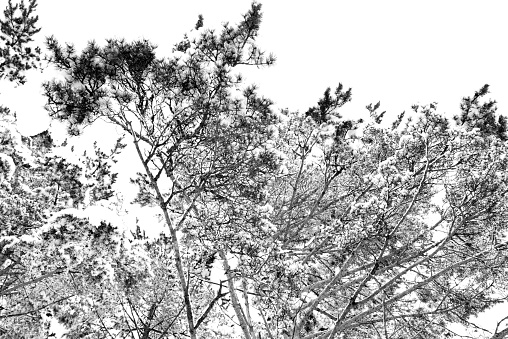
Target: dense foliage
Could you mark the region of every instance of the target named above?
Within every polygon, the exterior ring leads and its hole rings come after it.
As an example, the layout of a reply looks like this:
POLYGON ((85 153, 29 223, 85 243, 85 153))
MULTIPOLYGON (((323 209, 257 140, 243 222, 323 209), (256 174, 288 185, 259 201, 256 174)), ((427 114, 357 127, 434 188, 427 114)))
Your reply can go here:
POLYGON ((28 7, 23 0, 20 3, 14 4, 9 0, 7 6, 4 11, 4 18, 0 20, 0 80, 5 78, 11 81, 15 81, 22 84, 26 81, 25 71, 38 66, 40 60, 39 56, 41 52, 39 46, 31 47, 29 43, 33 41, 33 36, 41 30, 36 27, 38 18, 34 13, 37 6, 36 0, 29 0, 28 7))
MULTIPOLYGON (((44 84, 48 110, 56 123, 66 124, 70 140, 81 137, 98 120, 107 121, 125 133, 108 152, 92 141, 93 153, 78 154, 67 142, 56 143, 48 131, 29 138, 18 134, 15 118, 5 110, 0 118, 0 332, 2 338, 48 337, 58 328, 68 338, 444 338, 455 336, 449 325, 456 322, 471 328, 470 318, 505 300, 507 257, 506 195, 508 191, 506 119, 496 114, 495 101, 485 100, 489 86, 462 100, 460 113, 453 120, 438 112, 437 103, 414 107, 386 125, 378 104, 368 106, 369 120, 349 120, 338 113, 352 98, 352 91, 341 84, 333 91, 328 88, 316 105, 303 112, 275 111, 271 101, 256 94, 256 87, 243 85, 238 66, 269 66, 275 61, 255 44, 261 21, 261 5, 254 3, 238 25, 225 24, 220 32, 204 29, 201 15, 193 31, 175 46, 171 56, 158 58, 150 41, 108 40, 104 46, 92 42, 80 53, 69 43, 62 47, 54 37, 47 38, 50 62, 66 76, 44 84), (143 170, 130 180, 139 191, 126 210, 113 165, 129 143, 143 170), (157 225, 145 225, 136 218, 140 208, 156 215, 157 225), (159 236, 146 236, 150 228, 161 230, 159 236)), ((20 4, 21 15, 30 27, 24 34, 33 34, 35 0, 26 8, 20 4)), ((484 337, 501 339, 508 329, 492 333, 483 332, 484 337)), ((13 64, 21 73, 8 80, 19 80, 26 64, 13 64)), ((19 8, 9 3, 6 18, 19 8)))

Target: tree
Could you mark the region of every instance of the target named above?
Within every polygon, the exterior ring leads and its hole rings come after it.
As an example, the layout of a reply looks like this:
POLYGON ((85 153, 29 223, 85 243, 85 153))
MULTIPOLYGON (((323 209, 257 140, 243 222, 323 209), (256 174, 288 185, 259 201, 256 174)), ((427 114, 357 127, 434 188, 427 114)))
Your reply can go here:
POLYGON ((481 132, 491 135, 496 135, 503 140, 507 139, 506 133, 507 127, 506 117, 502 115, 497 116, 497 122, 495 112, 496 114, 497 107, 495 106, 496 102, 492 100, 480 104, 479 99, 485 96, 488 92, 489 85, 485 84, 480 90, 476 92, 472 98, 470 97, 463 98, 461 105, 461 112, 460 116, 455 116, 454 118, 457 123, 461 125, 465 125, 468 128, 479 128, 481 132))
MULTIPOLYGON (((495 295, 504 289, 504 267, 506 258, 503 221, 505 216, 505 144, 495 133, 490 135, 478 129, 453 128, 445 117, 436 112, 436 105, 425 107, 414 106, 414 116, 393 129, 381 128, 374 123, 366 125, 360 138, 343 132, 344 123, 332 113, 327 122, 296 114, 280 129, 286 133, 279 146, 289 156, 284 165, 288 170, 269 189, 272 193, 270 224, 276 225, 271 240, 277 250, 262 260, 263 268, 257 276, 263 287, 260 292, 267 320, 265 331, 275 337, 286 336, 300 338, 332 338, 340 334, 347 338, 382 337, 437 337, 450 333, 445 326, 450 322, 467 322, 468 318, 503 300, 495 295)), ((351 131, 355 126, 355 122, 348 122, 351 131)))
MULTIPOLYGON (((122 235, 117 226, 107 222, 90 223, 85 212, 77 215, 75 207, 111 198, 111 187, 117 176, 110 170, 115 156, 122 147, 120 140, 109 155, 94 146, 95 154, 84 157, 79 163, 73 163, 56 153, 65 145, 56 145, 47 131, 31 137, 22 136, 16 128, 16 116, 6 107, 0 107, 0 222, 2 226, 0 230, 0 337, 8 338, 42 337, 48 335, 48 318, 43 315, 50 314, 49 308, 66 300, 79 297, 79 291, 73 291, 69 279, 100 283, 107 279, 107 263, 113 261, 128 261, 117 266, 138 274, 145 274, 146 265, 137 263, 138 268, 133 268, 130 255, 139 246, 133 244, 130 249, 117 248, 125 239, 119 240, 122 235)), ((21 84, 26 82, 25 71, 38 65, 40 50, 37 46, 33 51, 28 45, 40 29, 35 26, 38 19, 34 14, 37 2, 33 0, 26 7, 24 2, 14 5, 10 0, 5 11, 5 19, 0 21, 2 46, 0 50, 0 78, 21 84)))
POLYGON ((89 284, 96 287, 111 278, 111 265, 142 280, 149 273, 146 263, 140 262, 144 251, 138 244, 131 244, 118 223, 98 220, 90 221, 90 212, 85 208, 111 197, 111 187, 116 175, 109 170, 116 150, 110 156, 96 148, 96 154, 87 156, 82 163, 72 163, 55 152, 63 147, 54 145, 47 131, 30 138, 21 136, 15 127, 15 118, 4 114, 0 119, 0 133, 2 144, 0 151, 0 221, 2 225, 0 233, 0 298, 1 302, 0 317, 2 338, 41 337, 48 330, 49 320, 45 314, 52 314, 48 309, 71 298, 75 304, 80 298, 85 298, 87 289, 77 286, 89 284))
MULTIPOLYGON (((131 180, 140 188, 133 204, 157 211, 168 232, 153 240, 143 235, 144 224, 129 235, 107 219, 93 223, 86 215, 87 208, 104 201, 116 205, 110 183, 116 178, 107 165, 123 147, 120 141, 108 156, 97 149, 95 155, 80 156, 81 166, 49 153, 38 184, 50 199, 36 199, 35 211, 49 211, 32 232, 15 233, 12 247, 28 272, 63 272, 48 277, 47 284, 26 280, 32 291, 22 296, 5 296, 11 312, 39 334, 43 316, 32 319, 13 312, 18 308, 34 313, 41 310, 65 326, 69 338, 209 338, 440 338, 454 335, 447 325, 456 322, 472 327, 469 318, 505 300, 507 244, 506 234, 507 154, 504 117, 496 118, 494 102, 480 103, 488 87, 463 100, 456 124, 438 112, 436 104, 413 106, 411 114, 402 114, 388 127, 383 127, 379 104, 366 106, 371 116, 368 121, 343 119, 339 111, 353 96, 341 83, 334 91, 327 89, 317 105, 304 112, 275 112, 269 99, 257 96, 255 87, 243 85, 237 66, 262 66, 274 63, 255 44, 261 20, 261 5, 254 3, 237 26, 225 24, 220 33, 204 29, 201 15, 192 34, 175 45, 172 57, 156 58, 155 47, 148 41, 108 40, 104 47, 92 42, 80 53, 69 43, 62 47, 54 37, 47 40, 51 62, 66 75, 63 81, 55 80, 44 84, 50 115, 67 125, 71 139, 101 118, 124 130, 144 170, 131 180), (220 273, 218 282, 210 277, 211 268, 220 273), (234 332, 222 330, 232 324, 234 332)), ((507 331, 500 328, 489 337, 501 338, 507 331)), ((13 170, 4 170, 5 177, 14 180, 13 170)), ((8 199, 16 198, 15 191, 4 191, 8 199)), ((16 335, 29 336, 23 327, 16 335)))
MULTIPOLYGON (((268 65, 273 63, 273 58, 264 56, 254 43, 261 18, 260 5, 254 4, 236 27, 225 24, 220 34, 205 29, 195 40, 187 37, 175 47, 176 57, 158 60, 154 54, 155 47, 147 41, 126 42, 122 40, 109 40, 104 48, 92 42, 79 56, 71 45, 62 48, 54 38, 49 38, 47 43, 52 55, 51 61, 69 77, 63 82, 55 81, 45 84, 49 110, 54 117, 68 121, 70 134, 79 134, 82 127, 98 118, 106 119, 120 127, 130 135, 145 171, 134 181, 141 187, 137 202, 145 206, 158 206, 169 230, 173 263, 185 313, 187 328, 186 333, 192 338, 196 338, 198 329, 222 294, 204 296, 208 282, 201 282, 195 268, 202 259, 202 253, 218 253, 227 268, 226 247, 238 247, 238 232, 251 231, 234 224, 232 219, 246 218, 246 207, 263 200, 263 188, 276 165, 275 158, 265 145, 271 134, 270 127, 276 120, 269 100, 258 97, 254 87, 245 88, 242 96, 235 96, 232 90, 239 87, 241 77, 232 75, 232 70, 240 65, 268 65), (184 233, 179 240, 178 232, 184 233)), ((229 272, 229 291, 235 312, 242 314, 235 292, 233 273, 229 272)), ((242 328, 248 336, 247 322, 241 321, 242 328)))
POLYGON ((29 43, 33 41, 33 36, 41 30, 36 27, 38 16, 34 15, 37 5, 36 0, 29 0, 28 6, 25 5, 24 0, 17 4, 13 5, 11 0, 9 0, 6 8, 4 11, 4 19, 0 21, 0 79, 6 78, 10 81, 14 81, 22 84, 26 82, 26 78, 24 72, 39 65, 41 51, 39 47, 30 47, 29 43))
MULTIPOLYGON (((0 311, 0 320, 11 311, 9 301, 16 303, 22 299, 11 297, 19 292, 26 286, 39 280, 43 280, 44 276, 34 277, 26 274, 27 270, 22 261, 22 253, 17 246, 21 239, 27 239, 29 232, 34 228, 42 225, 44 204, 30 192, 35 185, 27 186, 28 182, 20 178, 27 173, 27 168, 35 166, 36 158, 32 152, 35 148, 28 147, 26 139, 17 131, 15 115, 6 107, 0 105, 0 137, 1 141, 0 152, 0 222, 2 226, 0 233, 0 300, 2 304, 0 311)), ((39 48, 35 48, 34 53, 27 45, 39 30, 36 26, 37 18, 33 13, 37 5, 35 1, 30 1, 28 9, 23 2, 14 6, 10 0, 4 12, 5 17, 0 23, 0 78, 23 84, 26 80, 23 72, 37 65, 39 48)), ((9 333, 4 327, 0 325, 0 334, 9 333)), ((31 183, 38 183, 37 178, 32 178, 31 183)))

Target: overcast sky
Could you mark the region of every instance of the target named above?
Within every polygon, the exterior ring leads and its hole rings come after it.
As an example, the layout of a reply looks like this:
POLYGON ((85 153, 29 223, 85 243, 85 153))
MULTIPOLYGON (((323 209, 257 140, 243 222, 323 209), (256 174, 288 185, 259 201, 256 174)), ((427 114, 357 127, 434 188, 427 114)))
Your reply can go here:
MULTIPOLYGON (((388 111, 388 117, 393 117, 416 103, 426 104, 437 100, 439 109, 450 115, 457 114, 461 98, 472 94, 487 82, 491 87, 489 97, 498 101, 499 113, 508 114, 508 51, 506 47, 508 26, 506 1, 406 1, 341 1, 337 0, 289 1, 265 0, 263 4, 263 20, 258 41, 261 48, 276 55, 277 61, 273 67, 246 72, 247 82, 259 85, 260 92, 275 101, 276 107, 304 111, 314 105, 328 86, 334 87, 340 82, 353 89, 353 101, 344 108, 344 115, 359 117, 366 114, 365 105, 381 101, 381 108, 388 111)), ((39 37, 53 35, 61 42, 72 42, 80 50, 92 38, 102 45, 107 38, 148 39, 157 44, 160 57, 168 54, 184 33, 193 28, 199 14, 203 14, 205 28, 219 27, 222 22, 238 22, 250 6, 251 0, 196 0, 192 1, 158 0, 94 0, 80 1, 58 0, 40 0, 38 10, 42 30, 39 37)), ((52 75, 49 71, 43 74, 31 74, 28 85, 16 88, 4 82, 0 87, 1 103, 18 112, 21 131, 26 134, 34 134, 47 129, 49 121, 42 107, 45 99, 39 95, 40 81, 52 75)), ((490 327, 498 316, 490 316, 490 327)))
MULTIPOLYGON (((366 115, 365 105, 381 101, 381 107, 393 116, 409 108, 413 104, 437 101, 439 109, 451 115, 457 114, 461 97, 471 95, 485 83, 491 84, 491 98, 497 100, 500 113, 508 111, 508 49, 505 45, 508 22, 505 16, 508 5, 503 1, 331 1, 280 1, 270 0, 262 2, 264 16, 258 41, 261 48, 275 54, 277 61, 274 67, 244 72, 248 81, 259 85, 261 93, 275 101, 277 107, 303 111, 314 105, 328 86, 334 87, 340 82, 353 89, 353 102, 343 108, 346 115, 366 115)), ((157 44, 159 56, 167 55, 183 34, 193 28, 199 14, 203 14, 205 27, 218 27, 223 21, 238 22, 250 6, 251 0, 187 1, 159 0, 132 1, 120 0, 94 0, 82 1, 52 0, 40 1, 38 11, 42 29, 40 37, 53 35, 62 42, 74 42, 79 50, 92 38, 102 44, 106 38, 116 37, 131 40, 145 37, 157 44)), ((42 130, 47 122, 41 106, 44 102, 43 97, 37 97, 40 75, 24 86, 16 89, 1 87, 2 101, 18 111, 23 131, 29 134, 42 130)))

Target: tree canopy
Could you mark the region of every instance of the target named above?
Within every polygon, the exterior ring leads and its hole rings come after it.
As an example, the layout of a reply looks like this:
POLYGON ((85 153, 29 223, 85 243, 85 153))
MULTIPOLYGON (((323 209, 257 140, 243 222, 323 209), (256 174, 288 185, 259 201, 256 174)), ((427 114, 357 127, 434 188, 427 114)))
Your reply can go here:
MULTIPOLYGON (((276 109, 269 99, 259 95, 255 86, 245 84, 238 68, 271 66, 276 59, 255 44, 262 18, 261 5, 255 2, 236 25, 225 23, 220 31, 206 29, 203 15, 167 57, 158 58, 150 41, 107 40, 103 45, 92 41, 81 51, 52 37, 46 38, 47 60, 65 76, 43 84, 48 111, 55 122, 67 126, 68 140, 56 143, 49 130, 33 137, 22 136, 16 129, 16 118, 5 108, 0 114, 0 338, 51 337, 58 329, 67 338, 299 338, 458 338, 449 325, 457 323, 477 331, 470 318, 506 300, 508 157, 505 117, 497 114, 495 101, 486 100, 488 85, 461 101, 459 114, 452 118, 440 112, 437 103, 415 106, 386 123, 386 112, 379 112, 380 103, 368 105, 369 119, 349 119, 340 115, 341 108, 352 100, 352 90, 341 85, 326 89, 318 104, 299 113, 276 109), (78 138, 101 120, 123 131, 111 150, 91 141, 92 152, 79 153, 67 141, 78 138), (137 187, 137 196, 125 202, 114 165, 129 146, 143 169, 130 181, 137 187), (135 212, 139 209, 155 214, 155 225, 142 224, 135 212), (160 230, 160 236, 147 236, 149 228, 160 230)), ((24 47, 36 32, 35 0, 28 5, 8 3, 2 27, 0 78, 24 83, 23 71, 35 65, 40 51, 24 47)), ((508 331, 501 318, 495 333, 480 329, 479 338, 504 338, 508 331)))

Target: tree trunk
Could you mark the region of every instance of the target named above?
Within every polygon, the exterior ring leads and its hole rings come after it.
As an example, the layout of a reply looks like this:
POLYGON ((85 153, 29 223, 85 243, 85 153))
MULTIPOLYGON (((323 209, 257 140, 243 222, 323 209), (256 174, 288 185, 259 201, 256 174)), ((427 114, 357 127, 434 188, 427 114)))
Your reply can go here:
POLYGON ((130 124, 131 134, 133 137, 136 150, 146 172, 154 189, 155 189, 160 208, 162 209, 165 221, 170 231, 172 246, 174 250, 174 262, 177 269, 181 291, 183 295, 190 338, 192 339, 196 339, 196 336, 193 317, 192 307, 188 290, 188 284, 186 280, 182 262, 181 254, 176 231, 167 210, 164 199, 162 195, 155 179, 142 155, 136 135, 130 124))
POLYGON ((219 250, 219 254, 223 263, 223 268, 228 279, 228 286, 230 294, 232 304, 235 312, 246 339, 252 339, 250 333, 249 328, 249 324, 248 324, 244 313, 237 296, 234 284, 234 276, 231 272, 230 267, 228 263, 226 255, 223 250, 219 250))

